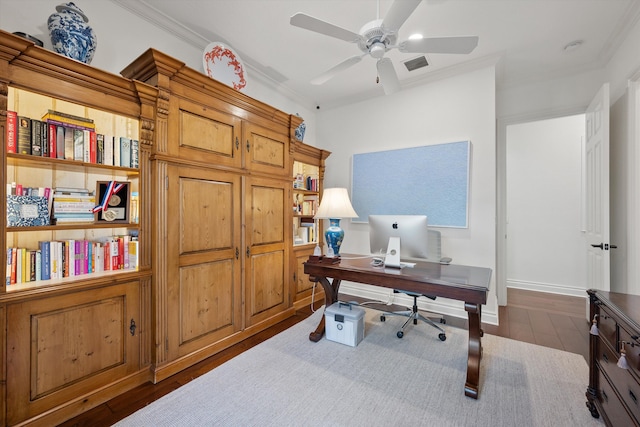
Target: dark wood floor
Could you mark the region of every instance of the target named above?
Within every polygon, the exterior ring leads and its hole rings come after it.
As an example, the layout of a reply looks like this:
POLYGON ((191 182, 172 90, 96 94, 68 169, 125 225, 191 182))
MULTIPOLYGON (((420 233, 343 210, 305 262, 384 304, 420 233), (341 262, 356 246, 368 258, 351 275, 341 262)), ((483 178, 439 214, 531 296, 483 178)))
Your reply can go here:
MULTIPOLYGON (((482 324, 485 333, 563 350, 583 355, 587 360, 588 356, 589 325, 586 319, 586 304, 585 299, 580 298, 509 289, 507 306, 499 307, 500 326, 482 324)), ((60 425, 70 427, 90 426, 94 427, 109 426, 212 369, 308 317, 312 313, 309 307, 290 318, 165 380, 157 384, 146 383, 136 388, 60 425)), ((446 317, 447 326, 466 328, 466 320, 446 317)))

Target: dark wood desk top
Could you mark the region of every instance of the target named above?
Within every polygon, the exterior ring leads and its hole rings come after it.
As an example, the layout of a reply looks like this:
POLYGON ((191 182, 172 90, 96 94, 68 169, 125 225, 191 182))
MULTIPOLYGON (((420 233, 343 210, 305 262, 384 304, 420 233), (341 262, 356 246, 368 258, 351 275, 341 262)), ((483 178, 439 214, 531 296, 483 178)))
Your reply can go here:
POLYGON ((488 268, 452 264, 446 265, 431 262, 417 261, 414 267, 395 268, 375 267, 371 265, 372 257, 353 254, 341 254, 341 261, 337 264, 314 263, 309 261, 305 262, 305 273, 312 276, 329 277, 340 280, 344 280, 425 294, 479 304, 485 304, 489 287, 492 271, 488 268))

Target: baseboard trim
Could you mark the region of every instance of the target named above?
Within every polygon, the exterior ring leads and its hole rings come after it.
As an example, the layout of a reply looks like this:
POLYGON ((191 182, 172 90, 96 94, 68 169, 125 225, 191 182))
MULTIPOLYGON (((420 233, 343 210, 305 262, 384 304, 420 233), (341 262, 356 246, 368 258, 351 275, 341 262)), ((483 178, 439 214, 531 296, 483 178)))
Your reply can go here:
POLYGON ((534 282, 514 280, 507 280, 506 285, 507 288, 511 288, 532 291, 578 297, 587 298, 586 289, 566 286, 557 284, 553 284, 534 282))

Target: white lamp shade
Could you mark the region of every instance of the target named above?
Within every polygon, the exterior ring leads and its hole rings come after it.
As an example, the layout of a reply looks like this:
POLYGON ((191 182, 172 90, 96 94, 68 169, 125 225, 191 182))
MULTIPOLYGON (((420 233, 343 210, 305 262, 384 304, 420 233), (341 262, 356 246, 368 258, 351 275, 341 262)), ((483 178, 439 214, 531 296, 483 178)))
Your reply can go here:
POLYGON ((319 219, 334 218, 356 218, 358 215, 353 208, 350 201, 348 193, 346 188, 328 188, 324 190, 315 218, 319 219))

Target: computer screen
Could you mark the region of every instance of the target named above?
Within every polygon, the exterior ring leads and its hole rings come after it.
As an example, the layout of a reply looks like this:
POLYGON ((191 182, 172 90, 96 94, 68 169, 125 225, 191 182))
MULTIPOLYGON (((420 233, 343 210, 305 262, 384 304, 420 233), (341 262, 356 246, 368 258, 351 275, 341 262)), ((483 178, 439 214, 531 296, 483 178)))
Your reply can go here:
MULTIPOLYGON (((400 257, 404 259, 411 258, 429 259, 435 255, 428 256, 430 251, 429 240, 428 220, 426 215, 368 215, 369 225, 370 248, 371 254, 384 256, 387 252, 387 248, 390 237, 398 237, 400 240, 400 257)), ((438 258, 431 261, 438 262, 438 258)))

